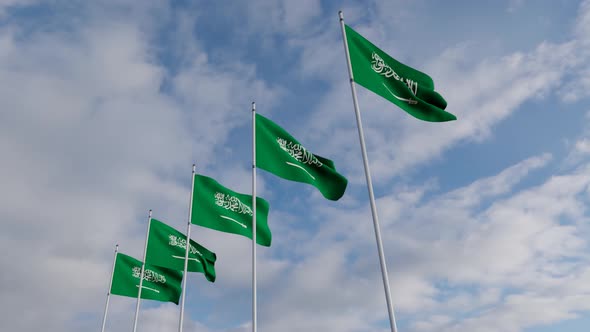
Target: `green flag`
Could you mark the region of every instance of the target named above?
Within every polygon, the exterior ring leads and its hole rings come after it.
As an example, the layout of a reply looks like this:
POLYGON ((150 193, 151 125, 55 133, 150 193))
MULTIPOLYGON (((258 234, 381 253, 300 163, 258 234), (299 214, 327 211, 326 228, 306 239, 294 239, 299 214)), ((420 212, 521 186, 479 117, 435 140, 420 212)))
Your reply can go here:
MULTIPOLYGON (((141 298, 178 304, 181 291, 182 272, 146 264, 144 270, 141 298)), ((141 261, 129 256, 117 252, 117 254, 111 289, 112 294, 131 297, 137 297, 138 293, 141 271, 141 261)))
MULTIPOLYGON (((183 271, 186 251, 186 235, 156 219, 151 219, 146 258, 146 263, 171 269, 183 271)), ((214 282, 216 277, 214 265, 216 260, 216 255, 193 240, 190 240, 189 254, 187 270, 191 272, 203 272, 208 280, 214 282)))
MULTIPOLYGON (((251 195, 237 193, 223 186, 213 179, 205 176, 195 175, 192 208, 192 216, 191 223, 224 232, 232 233, 252 238, 252 215, 253 217, 252 204, 253 200, 251 195)), ((256 231, 257 239, 257 243, 267 247, 271 245, 271 233, 267 223, 267 219, 269 208, 268 202, 258 196, 256 199, 256 212, 257 226, 256 231)))
POLYGON ((256 163, 258 167, 285 179, 310 184, 317 188, 326 199, 337 200, 344 194, 347 184, 347 179, 336 171, 332 161, 313 154, 307 150, 294 138, 282 128, 270 120, 256 113, 256 163))
POLYGON ((395 60, 348 26, 345 26, 347 43, 355 82, 379 95, 395 104, 411 115, 424 121, 437 122, 456 120, 455 116, 445 111, 447 104, 443 97, 435 91, 433 81, 428 75, 403 64, 395 60))

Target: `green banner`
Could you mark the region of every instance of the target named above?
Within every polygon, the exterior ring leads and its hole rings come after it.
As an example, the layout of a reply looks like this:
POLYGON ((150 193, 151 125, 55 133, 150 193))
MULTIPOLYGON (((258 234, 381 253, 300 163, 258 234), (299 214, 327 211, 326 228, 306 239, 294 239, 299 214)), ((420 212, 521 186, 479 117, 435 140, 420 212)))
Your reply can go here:
POLYGON ((312 154, 285 130, 270 120, 256 113, 256 166, 280 177, 289 180, 311 184, 319 190, 326 199, 337 200, 343 196, 347 186, 347 179, 336 171, 334 164, 331 160, 312 154))
MULTIPOLYGON (((191 223, 224 232, 236 234, 252 238, 252 215, 253 217, 252 204, 253 200, 251 195, 237 193, 223 186, 213 179, 202 175, 195 175, 192 208, 192 216, 191 223)), ((268 202, 258 196, 256 199, 257 237, 257 243, 267 247, 271 245, 271 233, 267 224, 267 220, 269 208, 268 202)))
POLYGON ((435 91, 433 81, 428 75, 403 64, 391 57, 348 26, 345 26, 346 36, 353 73, 355 82, 395 104, 411 115, 424 121, 437 122, 456 120, 456 116, 445 111, 447 104, 443 97, 435 91))
MULTIPOLYGON (((155 219, 151 219, 146 258, 146 263, 176 270, 184 271, 184 263, 186 251, 186 235, 169 226, 162 222, 155 219)), ((203 272, 208 280, 214 282, 216 277, 214 264, 216 260, 215 254, 191 239, 189 249, 189 254, 187 270, 191 272, 203 272)))
MULTIPOLYGON (((182 272, 146 264, 144 270, 141 298, 146 299, 167 302, 172 302, 178 305, 181 292, 182 272)), ((140 280, 142 262, 132 257, 117 252, 117 254, 111 289, 111 294, 137 298, 140 280)))

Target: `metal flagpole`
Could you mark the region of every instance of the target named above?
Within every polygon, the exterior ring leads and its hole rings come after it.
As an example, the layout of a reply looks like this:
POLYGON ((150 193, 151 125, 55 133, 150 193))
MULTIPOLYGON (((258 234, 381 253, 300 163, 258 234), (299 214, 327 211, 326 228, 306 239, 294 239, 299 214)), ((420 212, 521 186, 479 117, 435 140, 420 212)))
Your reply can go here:
POLYGON ((140 302, 143 284, 144 273, 145 265, 145 261, 147 249, 149 234, 150 227, 152 214, 152 210, 150 209, 149 211, 147 228, 145 244, 144 249, 144 253, 142 261, 142 265, 141 269, 140 278, 137 301, 135 316, 133 327, 133 332, 136 332, 137 326, 138 317, 140 306, 140 302))
POLYGON ((252 174, 252 202, 253 200, 252 209, 253 213, 252 220, 252 233, 253 231, 252 240, 252 331, 257 332, 257 291, 256 268, 256 231, 257 227, 256 214, 256 142, 256 109, 255 102, 252 102, 252 174))
POLYGON ((196 166, 197 165, 193 164, 192 169, 192 182, 190 194, 189 207, 188 221, 187 225, 186 244, 185 254, 184 269, 182 288, 182 295, 179 324, 179 332, 182 332, 183 328, 184 313, 185 301, 185 297, 187 278, 188 261, 190 244, 191 227, 192 209, 192 205, 195 177, 196 166))
POLYGON ((106 324, 108 310, 110 297, 110 292, 112 285, 112 281, 115 267, 116 259, 118 251, 118 244, 116 244, 114 256, 113 264, 110 281, 109 286, 107 293, 107 297, 105 307, 102 325, 101 332, 104 332, 106 324))
POLYGON ((383 248, 377 212, 374 195, 364 137, 356 90, 354 82, 352 69, 343 17, 342 11, 339 11, 339 16, 343 39, 347 63, 354 106, 363 160, 366 179, 375 234, 378 250, 381 270, 391 329, 392 332, 397 332, 395 316, 391 299, 391 295, 387 271, 386 262, 384 256, 383 248))

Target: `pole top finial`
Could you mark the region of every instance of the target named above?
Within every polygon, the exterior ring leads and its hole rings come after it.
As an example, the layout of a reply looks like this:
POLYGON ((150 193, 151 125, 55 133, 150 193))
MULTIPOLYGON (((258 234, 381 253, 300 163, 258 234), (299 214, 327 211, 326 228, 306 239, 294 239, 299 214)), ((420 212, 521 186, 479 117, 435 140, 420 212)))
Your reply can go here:
POLYGON ((256 109, 256 105, 254 101, 252 103, 252 111, 255 111, 256 109))
POLYGON ((150 209, 149 212, 149 216, 151 219, 152 213, 152 209, 150 209))
POLYGON ((338 12, 340 20, 343 20, 343 14, 342 10, 338 10, 340 11, 338 12))

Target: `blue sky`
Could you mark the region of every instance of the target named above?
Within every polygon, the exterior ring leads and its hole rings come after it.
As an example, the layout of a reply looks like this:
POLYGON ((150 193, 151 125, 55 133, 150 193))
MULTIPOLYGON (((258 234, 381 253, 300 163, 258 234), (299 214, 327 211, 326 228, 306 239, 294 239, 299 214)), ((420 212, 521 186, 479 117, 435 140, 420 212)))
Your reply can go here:
MULTIPOLYGON (((259 170, 258 193, 270 202, 269 224, 273 234, 273 246, 259 249, 259 331, 324 331, 357 332, 388 331, 388 322, 337 12, 343 9, 346 22, 393 57, 430 75, 458 121, 436 124, 419 121, 359 86, 359 96, 399 331, 512 332, 586 331, 590 316, 590 228, 588 211, 590 170, 590 1, 511 0, 482 3, 471 1, 262 1, 237 2, 129 0, 77 1, 0 0, 0 151, 3 167, 0 176, 0 251, 0 322, 9 331, 74 331, 99 329, 115 242, 124 253, 141 258, 148 210, 153 209, 156 218, 184 231, 188 207, 191 165, 236 191, 250 193, 251 123, 250 103, 256 101, 258 111, 282 126, 314 153, 330 158, 350 182, 344 197, 336 202, 325 200, 313 186, 288 182, 259 170)), ((217 281, 212 285, 200 274, 188 275, 186 330, 212 332, 250 331, 250 243, 247 239, 194 226, 192 238, 217 253, 217 281)), ((140 331, 176 330, 179 307, 144 300, 139 323, 140 331)), ((132 325, 135 299, 112 297, 108 331, 128 331, 132 325)))

